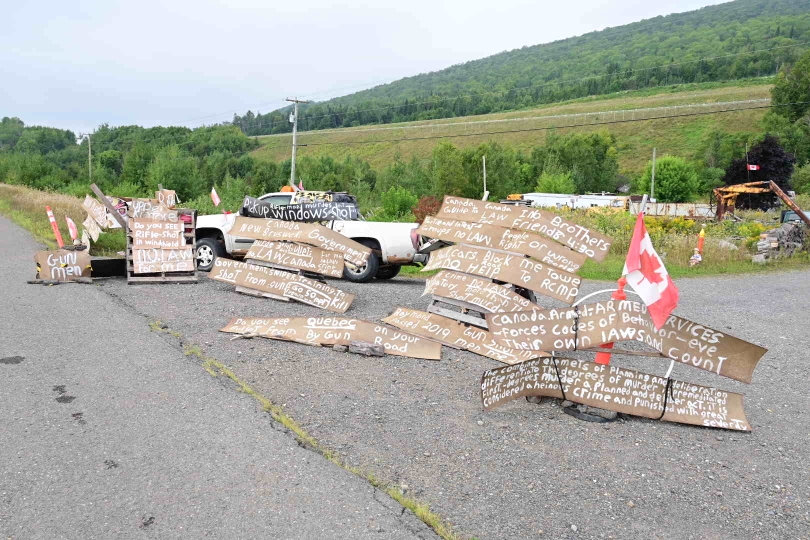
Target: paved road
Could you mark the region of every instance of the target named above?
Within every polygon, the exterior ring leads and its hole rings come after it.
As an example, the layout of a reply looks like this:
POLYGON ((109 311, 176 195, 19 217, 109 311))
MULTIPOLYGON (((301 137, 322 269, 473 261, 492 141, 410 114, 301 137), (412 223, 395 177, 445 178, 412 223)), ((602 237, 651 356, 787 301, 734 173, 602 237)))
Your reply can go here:
MULTIPOLYGON (((0 217, 0 275, 3 281, 0 319, 0 539, 71 538, 362 538, 387 539, 436 538, 390 498, 372 488, 368 483, 299 446, 258 408, 253 399, 227 388, 183 355, 166 337, 150 331, 145 318, 93 285, 27 286, 24 280, 33 278, 33 254, 39 247, 20 229, 0 217)), ((177 286, 139 287, 135 294, 159 294, 177 286)))

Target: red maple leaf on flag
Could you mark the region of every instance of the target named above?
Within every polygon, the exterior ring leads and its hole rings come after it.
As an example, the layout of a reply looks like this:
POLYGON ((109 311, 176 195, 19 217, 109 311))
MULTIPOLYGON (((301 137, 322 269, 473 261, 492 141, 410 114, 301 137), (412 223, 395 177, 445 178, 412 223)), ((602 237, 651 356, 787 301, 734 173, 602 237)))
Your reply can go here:
POLYGON ((656 270, 661 267, 658 257, 652 255, 646 250, 639 253, 640 266, 640 270, 645 279, 646 279, 651 283, 659 283, 664 280, 656 270))

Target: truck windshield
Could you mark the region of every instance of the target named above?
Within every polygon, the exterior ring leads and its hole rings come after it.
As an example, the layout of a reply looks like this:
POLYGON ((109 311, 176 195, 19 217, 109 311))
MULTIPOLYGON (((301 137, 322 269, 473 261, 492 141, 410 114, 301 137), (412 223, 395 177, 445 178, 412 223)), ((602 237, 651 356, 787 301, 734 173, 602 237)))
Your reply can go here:
POLYGON ((276 206, 289 205, 292 197, 291 193, 290 195, 285 194, 283 195, 273 195, 266 197, 261 198, 262 202, 265 202, 276 206))

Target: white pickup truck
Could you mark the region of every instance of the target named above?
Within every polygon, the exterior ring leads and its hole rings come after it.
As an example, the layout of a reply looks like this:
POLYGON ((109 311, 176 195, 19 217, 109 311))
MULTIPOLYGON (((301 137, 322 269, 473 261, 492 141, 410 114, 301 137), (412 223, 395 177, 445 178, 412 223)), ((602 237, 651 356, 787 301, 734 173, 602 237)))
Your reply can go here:
MULTIPOLYGON (((374 279, 391 279, 399 273, 402 266, 426 262, 427 255, 417 253, 420 240, 415 231, 419 224, 414 223, 400 223, 357 221, 336 221, 327 222, 332 230, 373 249, 372 253, 364 267, 351 268, 347 264, 344 270, 344 278, 351 281, 365 283, 374 279)), ((196 246, 198 269, 206 272, 212 268, 216 257, 230 256, 234 258, 243 258, 255 240, 250 238, 242 238, 229 234, 237 214, 199 215, 196 225, 196 246)), ((295 204, 300 201, 298 193, 283 192, 264 194, 258 200, 277 206, 295 204)))

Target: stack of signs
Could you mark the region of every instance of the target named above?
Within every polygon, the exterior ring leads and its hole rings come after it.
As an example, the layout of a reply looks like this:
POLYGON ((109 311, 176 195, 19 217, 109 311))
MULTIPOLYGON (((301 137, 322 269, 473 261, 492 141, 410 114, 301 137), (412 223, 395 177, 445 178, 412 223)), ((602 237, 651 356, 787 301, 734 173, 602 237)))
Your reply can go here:
MULTIPOLYGON (((754 370, 766 349, 697 323, 672 315, 661 329, 655 328, 644 304, 632 301, 609 300, 566 309, 538 310, 488 314, 489 328, 496 341, 503 346, 522 351, 570 351, 618 341, 636 341, 676 362, 749 384, 754 370)), ((682 423, 738 430, 750 430, 742 405, 742 395, 717 389, 592 362, 559 358, 543 358, 526 362, 518 368, 495 369, 485 372, 481 385, 484 409, 490 409, 522 396, 551 396, 622 413, 682 423)))
POLYGON ((386 354, 439 361, 441 352, 441 344, 390 328, 383 325, 362 320, 339 317, 285 317, 283 318, 234 318, 220 331, 245 335, 254 335, 274 339, 296 342, 316 346, 326 345, 331 346, 338 345, 347 346, 356 341, 382 346, 386 354))
MULTIPOLYGON (((84 230, 89 236, 93 242, 97 242, 102 229, 117 228, 121 226, 118 222, 102 203, 89 195, 86 195, 83 205, 88 214, 87 218, 82 223, 84 230)), ((126 213, 126 203, 119 199, 111 199, 110 202, 117 210, 120 206, 126 213)), ((86 240, 86 235, 82 235, 86 240)), ((87 246, 90 247, 88 242, 87 246)))
MULTIPOLYGON (((163 204, 157 199, 132 199, 129 204, 128 217, 128 275, 131 281, 196 281, 196 260, 194 254, 194 237, 193 232, 194 211, 173 209, 163 204), (184 215, 192 219, 182 219, 184 215)), ((173 202, 173 197, 164 193, 163 199, 173 202)))
POLYGON ((417 231, 421 235, 452 245, 431 252, 430 259, 424 270, 442 270, 427 281, 425 292, 433 297, 427 312, 400 308, 385 321, 393 325, 451 346, 466 349, 508 364, 512 364, 545 355, 541 350, 522 350, 511 345, 499 343, 488 329, 484 314, 500 313, 538 309, 537 305, 517 293, 516 289, 524 289, 570 305, 576 300, 581 280, 575 273, 588 257, 601 262, 608 253, 612 240, 606 236, 570 222, 552 213, 535 209, 447 196, 437 217, 427 217, 417 231), (440 304, 447 304, 460 308, 461 312, 443 308, 440 304), (467 328, 466 324, 481 328, 467 328))
POLYGON ((218 257, 210 274, 210 278, 236 285, 238 292, 257 295, 284 301, 294 300, 339 313, 346 312, 355 296, 325 284, 323 276, 340 278, 345 264, 364 266, 372 250, 322 225, 269 219, 250 218, 241 216, 236 218, 229 234, 239 237, 255 239, 243 263, 218 257))

